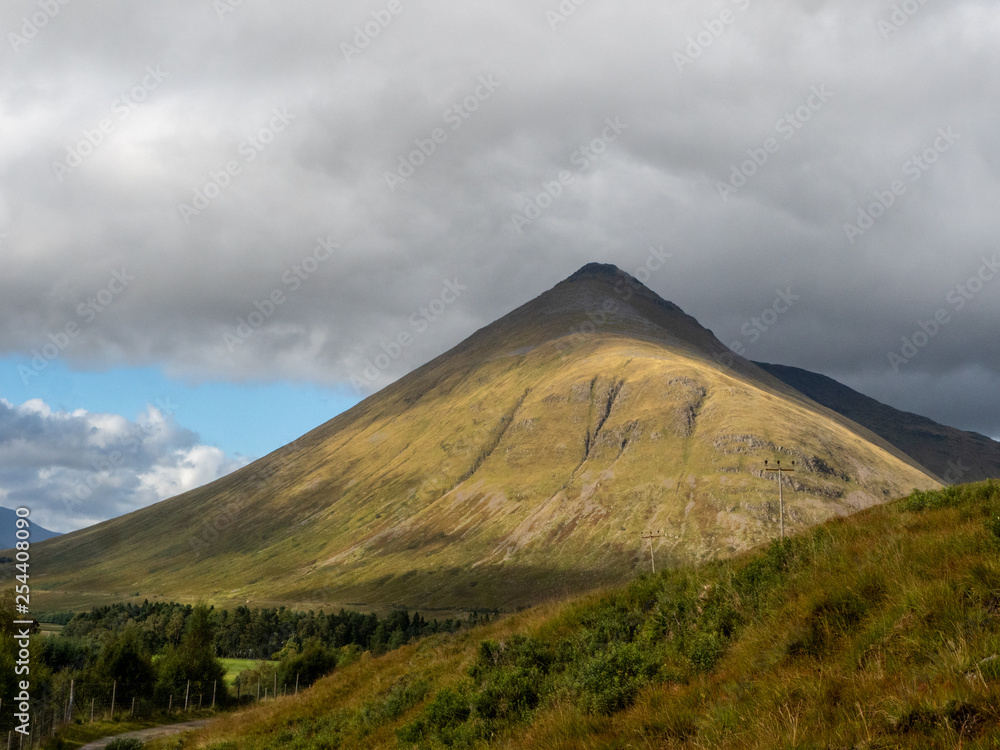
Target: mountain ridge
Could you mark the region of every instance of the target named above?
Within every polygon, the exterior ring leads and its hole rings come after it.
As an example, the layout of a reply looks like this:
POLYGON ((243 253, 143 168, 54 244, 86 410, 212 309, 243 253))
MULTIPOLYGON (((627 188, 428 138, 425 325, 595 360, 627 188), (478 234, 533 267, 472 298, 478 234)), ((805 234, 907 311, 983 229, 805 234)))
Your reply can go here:
MULTIPOLYGON (((17 540, 16 533, 16 521, 18 517, 15 510, 0 506, 0 550, 13 548, 17 540)), ((31 521, 30 526, 30 542, 35 543, 59 536, 61 532, 53 532, 31 521)))
POLYGON ((896 409, 857 391, 825 375, 790 366, 754 362, 757 366, 819 403, 868 428, 910 456, 949 484, 979 481, 990 478, 1000 478, 1000 443, 980 434, 944 425, 921 415, 896 409))
POLYGON ((798 461, 799 473, 787 479, 785 526, 793 531, 939 482, 913 460, 870 431, 807 398, 752 363, 732 353, 696 320, 614 266, 590 264, 337 417, 243 469, 194 491, 47 543, 41 574, 47 599, 69 602, 77 591, 110 598, 125 591, 176 598, 193 593, 209 601, 304 602, 318 606, 401 604, 411 607, 516 606, 624 580, 649 563, 639 536, 649 528, 666 530, 655 548, 663 563, 712 559, 756 546, 778 534, 775 479, 764 472, 764 459, 798 461))

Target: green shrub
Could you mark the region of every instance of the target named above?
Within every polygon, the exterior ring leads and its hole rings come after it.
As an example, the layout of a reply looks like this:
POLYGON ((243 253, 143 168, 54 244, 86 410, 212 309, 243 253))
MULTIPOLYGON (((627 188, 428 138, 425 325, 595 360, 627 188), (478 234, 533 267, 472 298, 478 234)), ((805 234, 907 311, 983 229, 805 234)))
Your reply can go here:
POLYGON ((527 670, 535 669, 544 674, 548 672, 551 665, 556 658, 550 645, 536 638, 516 634, 506 641, 498 642, 487 640, 480 643, 476 661, 470 669, 470 675, 478 680, 497 668, 516 667, 527 670))
POLYGON ((435 698, 425 711, 425 718, 429 727, 438 729, 455 726, 468 720, 471 713, 471 708, 469 700, 457 690, 452 688, 445 688, 438 693, 435 698))
POLYGON ((317 636, 308 639, 303 643, 301 651, 293 648, 285 648, 280 656, 280 662, 278 668, 278 681, 284 685, 292 685, 297 684, 302 688, 309 686, 321 677, 333 671, 338 663, 336 650, 323 644, 317 636))
POLYGON ((478 693, 474 696, 473 703, 477 715, 489 722, 515 720, 537 707, 541 699, 543 677, 537 669, 517 668, 499 670, 481 685, 478 693))
POLYGON ((476 728, 465 725, 472 713, 471 703, 464 690, 453 688, 443 688, 418 719, 398 729, 396 733, 399 741, 405 744, 419 744, 431 737, 443 745, 463 747, 471 746, 477 735, 476 728))
POLYGON ((923 491, 915 490, 901 503, 901 510, 915 512, 941 508, 954 507, 967 503, 981 505, 1000 498, 1000 484, 991 478, 989 481, 972 484, 948 486, 940 490, 923 491))
POLYGON ((692 664, 697 670, 706 672, 712 669, 725 653, 725 646, 722 638, 718 633, 710 631, 699 631, 686 642, 685 652, 692 664))
POLYGON ((581 619, 589 649, 594 651, 612 643, 629 642, 633 641, 643 625, 645 618, 641 613, 631 609, 621 602, 607 601, 596 608, 584 614, 581 619))
POLYGON ((805 562, 805 551, 802 540, 786 538, 772 541, 764 553, 754 557, 733 576, 732 583, 733 590, 743 604, 753 612, 761 609, 766 599, 783 579, 785 574, 805 562))
POLYGON ((589 658, 581 664, 577 683, 582 695, 583 708, 596 713, 611 714, 631 706, 640 690, 657 671, 657 666, 645 658, 635 643, 619 643, 610 645, 607 650, 589 658))
POLYGON ((137 738, 118 738, 118 739, 114 739, 106 746, 106 750, 143 750, 145 744, 137 738))

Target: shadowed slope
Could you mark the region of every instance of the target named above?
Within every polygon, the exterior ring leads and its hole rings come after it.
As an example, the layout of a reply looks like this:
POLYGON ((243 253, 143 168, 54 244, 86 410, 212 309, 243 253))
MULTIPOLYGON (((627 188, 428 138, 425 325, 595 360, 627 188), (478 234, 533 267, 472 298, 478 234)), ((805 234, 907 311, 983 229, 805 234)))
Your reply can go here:
POLYGON ((990 478, 1000 478, 1000 443, 980 434, 949 427, 922 416, 898 410, 860 393, 826 376, 798 368, 764 363, 755 364, 812 399, 873 431, 949 483, 979 481, 990 478))

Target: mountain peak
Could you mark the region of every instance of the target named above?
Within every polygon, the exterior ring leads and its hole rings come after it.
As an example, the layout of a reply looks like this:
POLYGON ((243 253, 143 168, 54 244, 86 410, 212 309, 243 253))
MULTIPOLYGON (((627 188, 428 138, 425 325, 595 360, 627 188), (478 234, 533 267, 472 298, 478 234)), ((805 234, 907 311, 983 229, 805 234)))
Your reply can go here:
POLYGON ((565 280, 572 281, 590 277, 600 277, 608 279, 614 279, 629 276, 614 264, 592 262, 586 264, 565 280))

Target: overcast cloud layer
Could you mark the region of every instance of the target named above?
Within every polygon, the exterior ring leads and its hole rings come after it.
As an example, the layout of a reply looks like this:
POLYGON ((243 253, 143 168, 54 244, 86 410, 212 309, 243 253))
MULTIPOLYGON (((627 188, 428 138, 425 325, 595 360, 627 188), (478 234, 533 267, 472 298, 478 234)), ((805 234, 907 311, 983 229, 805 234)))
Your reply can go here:
MULTIPOLYGON (((1000 10, 994 0, 841 0, 685 2, 382 0, 357 4, 191 0, 170 3, 17 1, 4 4, 0 104, 0 254, 0 353, 32 356, 39 371, 52 354, 79 368, 157 364, 176 377, 200 380, 291 380, 379 388, 592 261, 614 262, 690 313, 749 358, 816 369, 890 403, 953 425, 999 437, 1000 199, 1000 10), (403 332, 413 343, 382 358, 377 379, 368 365, 403 332), (780 291, 793 302, 770 313, 780 291)), ((31 416, 65 450, 53 415, 31 416)), ((191 452, 195 443, 178 438, 170 450, 191 452)), ((28 419, 7 403, 8 420, 28 419)))

